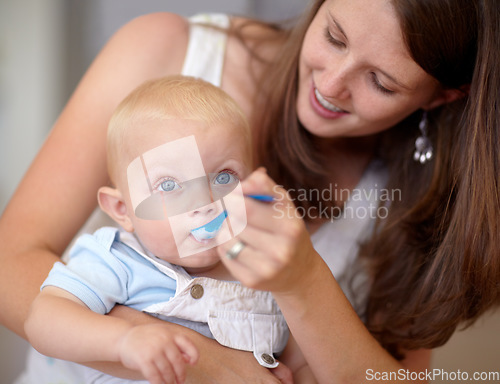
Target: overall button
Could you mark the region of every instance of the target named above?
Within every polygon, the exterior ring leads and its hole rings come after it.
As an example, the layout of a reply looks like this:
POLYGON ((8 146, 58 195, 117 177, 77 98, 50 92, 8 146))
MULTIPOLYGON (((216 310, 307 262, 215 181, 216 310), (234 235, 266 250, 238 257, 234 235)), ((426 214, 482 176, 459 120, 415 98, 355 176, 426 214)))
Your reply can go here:
POLYGON ((266 363, 270 365, 272 365, 276 362, 275 361, 274 357, 266 353, 263 353, 261 356, 262 360, 266 363))
POLYGON ((203 296, 204 292, 202 285, 198 284, 196 284, 191 287, 190 292, 191 296, 195 299, 199 299, 203 296))

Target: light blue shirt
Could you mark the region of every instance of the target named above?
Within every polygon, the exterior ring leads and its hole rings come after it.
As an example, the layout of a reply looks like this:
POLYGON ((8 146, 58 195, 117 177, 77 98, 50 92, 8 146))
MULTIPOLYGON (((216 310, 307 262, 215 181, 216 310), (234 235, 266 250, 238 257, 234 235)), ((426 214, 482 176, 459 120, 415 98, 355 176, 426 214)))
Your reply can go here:
POLYGON ((120 241, 120 233, 117 228, 105 227, 96 231, 93 235, 86 234, 79 237, 70 253, 70 261, 65 265, 61 262, 56 263, 43 284, 42 289, 46 286, 57 286, 71 293, 85 303, 92 311, 102 314, 106 314, 117 304, 122 304, 138 310, 142 310, 147 307, 154 304, 167 301, 175 295, 177 282, 157 269, 153 264, 130 247, 120 241))

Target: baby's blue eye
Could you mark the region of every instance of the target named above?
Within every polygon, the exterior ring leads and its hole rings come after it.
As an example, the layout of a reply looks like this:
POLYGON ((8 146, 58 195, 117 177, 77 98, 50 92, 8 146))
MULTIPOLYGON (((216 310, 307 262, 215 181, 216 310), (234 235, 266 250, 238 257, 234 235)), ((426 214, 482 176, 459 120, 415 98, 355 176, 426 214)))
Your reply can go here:
POLYGON ((169 192, 180 188, 180 186, 173 180, 165 180, 159 185, 158 189, 163 192, 169 192))
POLYGON ((222 172, 218 174, 215 179, 215 184, 228 184, 235 181, 236 179, 236 177, 228 172, 222 172))

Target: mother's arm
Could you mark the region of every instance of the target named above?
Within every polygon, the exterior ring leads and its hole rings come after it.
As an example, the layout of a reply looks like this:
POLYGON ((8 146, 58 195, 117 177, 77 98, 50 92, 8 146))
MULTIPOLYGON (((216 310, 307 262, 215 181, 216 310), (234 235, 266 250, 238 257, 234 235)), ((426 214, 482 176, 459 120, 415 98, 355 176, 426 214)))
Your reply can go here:
POLYGON ((404 362, 398 362, 378 344, 361 321, 340 288, 327 265, 313 248, 304 223, 295 213, 293 204, 262 170, 258 170, 242 183, 244 194, 273 194, 277 200, 271 205, 247 200, 247 227, 238 237, 247 244, 236 260, 229 260, 223 255, 234 242, 221 245, 218 250, 221 258, 233 275, 248 287, 272 291, 286 319, 292 334, 306 361, 319 383, 360 383, 370 381, 369 372, 397 372, 401 369, 421 371, 429 367, 430 351, 411 352, 404 362))
MULTIPOLYGON (((172 14, 163 13, 139 17, 120 29, 104 48, 84 76, 56 123, 53 129, 2 215, 0 225, 0 322, 11 330, 25 338, 23 327, 31 303, 39 291, 40 286, 51 268, 96 206, 96 196, 98 188, 107 183, 105 152, 106 132, 108 121, 115 107, 131 90, 146 80, 180 73, 185 54, 188 35, 188 24, 183 18, 172 14)), ((258 365, 251 354, 227 349, 189 330, 179 327, 179 332, 189 332, 203 355, 198 364, 189 372, 188 379, 194 382, 245 382, 245 375, 257 382, 278 382, 269 372, 258 365)), ((114 315, 142 321, 158 321, 122 307, 114 315)), ((99 363, 100 369, 113 370, 115 366, 99 363)), ((119 366, 115 373, 123 372, 119 366)))
MULTIPOLYGON (((308 364, 319 383, 360 383, 372 381, 370 373, 384 373, 397 372, 401 369, 417 372, 422 371, 429 367, 430 351, 416 351, 409 354, 404 362, 398 362, 388 354, 370 334, 351 306, 326 265, 319 260, 310 262, 308 273, 290 289, 275 293, 274 296, 280 306, 308 364)), ((407 380, 413 383, 426 382, 423 375, 423 381, 407 380)), ((398 379, 393 382, 407 382, 404 380, 398 379)), ((383 380, 388 384, 392 380, 383 380)))
POLYGON ((23 325, 29 306, 48 271, 96 206, 98 187, 107 183, 105 149, 107 125, 114 108, 130 91, 145 80, 180 71, 185 51, 187 32, 186 22, 178 16, 167 14, 158 14, 136 19, 118 31, 98 56, 81 81, 56 123, 47 139, 5 210, 0 221, 0 307, 0 322, 23 337, 23 325))

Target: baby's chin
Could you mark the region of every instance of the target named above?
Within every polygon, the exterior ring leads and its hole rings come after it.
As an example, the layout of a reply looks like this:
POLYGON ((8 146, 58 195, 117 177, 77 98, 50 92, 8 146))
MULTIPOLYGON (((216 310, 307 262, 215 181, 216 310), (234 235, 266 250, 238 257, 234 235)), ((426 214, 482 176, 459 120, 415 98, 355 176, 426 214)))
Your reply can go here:
POLYGON ((220 260, 216 250, 216 246, 211 248, 192 254, 188 256, 178 258, 175 262, 171 262, 183 267, 196 268, 205 268, 213 266, 219 262, 220 260))

